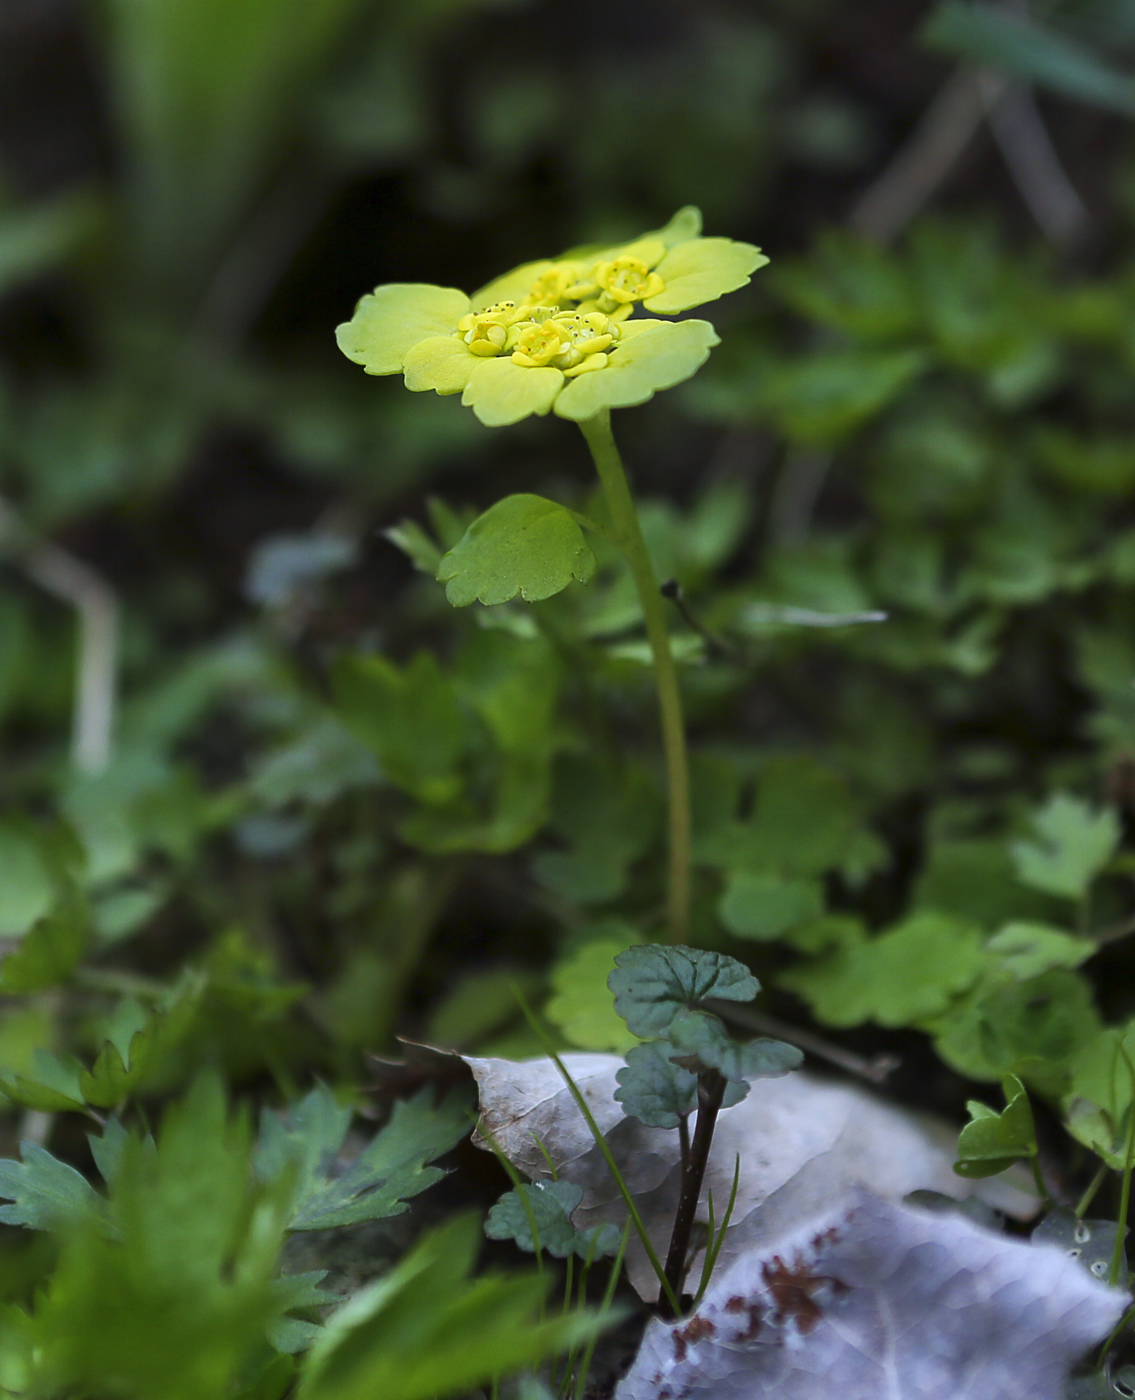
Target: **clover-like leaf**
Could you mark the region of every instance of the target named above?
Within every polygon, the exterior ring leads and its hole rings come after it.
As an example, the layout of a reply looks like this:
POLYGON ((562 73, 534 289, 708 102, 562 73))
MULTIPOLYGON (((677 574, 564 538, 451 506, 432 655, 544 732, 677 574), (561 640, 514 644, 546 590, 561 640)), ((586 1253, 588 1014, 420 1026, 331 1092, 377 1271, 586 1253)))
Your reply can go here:
POLYGON ((1007 1106, 1000 1114, 979 1101, 970 1101, 967 1106, 972 1121, 962 1129, 958 1144, 958 1159, 953 1170, 962 1177, 975 1178, 997 1175, 1021 1159, 1035 1156, 1038 1151, 1032 1110, 1025 1087, 1015 1075, 1007 1075, 1003 1085, 1007 1106))
POLYGON ((523 1251, 534 1253, 536 1248, 532 1231, 534 1223, 540 1249, 559 1259, 574 1254, 585 1260, 614 1255, 619 1247, 619 1230, 612 1224, 595 1226, 582 1230, 573 1225, 570 1214, 579 1206, 583 1196, 582 1188, 568 1181, 540 1181, 522 1185, 505 1193, 491 1209, 485 1224, 485 1233, 490 1239, 514 1241, 523 1251))
POLYGON ((1119 820, 1112 809, 1095 810, 1087 802, 1067 793, 1057 793, 1032 817, 1035 839, 1015 841, 1011 850, 1018 877, 1024 884, 1048 894, 1079 900, 1113 854, 1120 838, 1119 820))
POLYGON ((458 608, 478 601, 489 605, 503 603, 519 595, 526 601, 538 601, 556 595, 574 581, 587 582, 592 577, 597 563, 578 523, 567 508, 543 497, 526 493, 508 496, 475 519, 459 542, 444 556, 438 570, 438 581, 445 583, 448 600, 458 608))
POLYGON ((672 1049, 666 1042, 654 1041, 636 1046, 627 1053, 625 1067, 615 1074, 619 1087, 614 1096, 628 1115, 651 1127, 671 1129, 677 1127, 681 1118, 687 1117, 697 1106, 697 1079, 693 1073, 671 1059, 672 1049))
POLYGON ((778 938, 789 930, 819 917, 824 911, 824 892, 819 880, 786 877, 770 872, 739 870, 732 873, 719 905, 719 914, 726 927, 738 937, 761 940, 778 938))
POLYGON ((554 411, 559 416, 577 421, 591 418, 604 409, 641 404, 650 399, 656 391, 672 387, 692 376, 708 357, 711 348, 720 342, 711 323, 699 320, 676 322, 637 319, 623 322, 621 337, 604 368, 572 378, 555 398, 554 411))
POLYGON ((678 1051, 688 1068, 694 1059, 703 1067, 715 1069, 730 1081, 744 1081, 756 1078, 778 1077, 798 1068, 804 1059, 797 1047, 770 1038, 758 1038, 747 1043, 732 1038, 718 1017, 704 1011, 683 1009, 676 1015, 669 1028, 668 1039, 673 1051, 678 1051))
POLYGON ((760 983, 739 961, 726 955, 685 946, 637 945, 616 956, 616 969, 608 977, 607 984, 615 997, 615 1009, 635 1035, 645 1038, 665 1035, 675 1017, 682 1009, 693 1009, 709 998, 750 1002, 760 990, 760 983))

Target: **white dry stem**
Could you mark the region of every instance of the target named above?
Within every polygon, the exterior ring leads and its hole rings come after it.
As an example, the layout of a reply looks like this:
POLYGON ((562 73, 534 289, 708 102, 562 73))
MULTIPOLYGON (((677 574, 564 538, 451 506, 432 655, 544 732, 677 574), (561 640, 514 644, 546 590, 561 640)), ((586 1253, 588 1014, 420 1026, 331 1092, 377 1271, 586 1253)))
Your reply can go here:
POLYGON ((117 685, 119 607, 116 593, 100 573, 59 545, 39 539, 9 504, 0 499, 0 547, 9 551, 31 579, 49 593, 75 609, 78 636, 71 754, 75 768, 91 774, 105 768, 110 758, 117 685))

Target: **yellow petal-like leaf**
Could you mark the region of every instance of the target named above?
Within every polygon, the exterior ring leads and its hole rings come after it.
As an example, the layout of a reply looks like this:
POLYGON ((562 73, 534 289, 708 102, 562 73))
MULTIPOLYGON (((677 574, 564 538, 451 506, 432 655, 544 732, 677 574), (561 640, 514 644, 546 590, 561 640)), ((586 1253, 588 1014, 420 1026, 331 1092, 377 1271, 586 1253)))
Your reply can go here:
POLYGON ((718 298, 747 284, 753 272, 769 261, 754 245, 717 237, 711 238, 695 238, 672 247, 655 269, 665 282, 664 290, 643 303, 648 311, 675 314, 718 298))
POLYGON ((404 363, 406 387, 415 391, 433 390, 442 395, 450 395, 463 391, 473 371, 481 361, 469 351, 462 339, 451 334, 443 336, 432 336, 414 345, 406 354, 404 363))
POLYGON ((461 403, 472 407, 479 420, 487 426, 503 426, 511 424, 533 414, 543 415, 549 411, 564 380, 563 372, 550 367, 525 367, 514 364, 509 356, 483 360, 474 369, 465 388, 461 403))
POLYGON ((719 340, 711 324, 701 320, 670 322, 650 320, 630 320, 623 325, 621 338, 604 369, 572 379, 555 401, 556 415, 578 421, 592 417, 604 408, 623 407, 645 402, 657 391, 678 384, 693 375, 719 340))
POLYGON ((470 309, 469 298, 460 290, 425 284, 386 284, 361 299, 351 320, 336 327, 336 337, 339 347, 348 358, 362 365, 367 373, 378 375, 401 372, 406 353, 421 340, 454 332, 459 319, 470 309))

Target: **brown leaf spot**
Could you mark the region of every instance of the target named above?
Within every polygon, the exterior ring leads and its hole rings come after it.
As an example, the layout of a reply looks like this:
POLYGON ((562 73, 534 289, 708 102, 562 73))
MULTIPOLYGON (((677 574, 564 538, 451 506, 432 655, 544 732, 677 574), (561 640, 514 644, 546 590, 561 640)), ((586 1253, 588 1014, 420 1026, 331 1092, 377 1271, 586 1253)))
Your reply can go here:
POLYGON ((747 1305, 745 1299, 738 1294, 728 1299, 724 1306, 724 1311, 731 1313, 740 1313, 746 1310, 747 1305))
POLYGON ((827 1283, 835 1291, 844 1291, 844 1286, 839 1280, 826 1276, 813 1274, 806 1260, 799 1255, 790 1267, 778 1254, 762 1268, 764 1282, 772 1297, 776 1308, 775 1319, 781 1326, 790 1319, 795 1319, 801 1333, 809 1333, 824 1314, 813 1295, 827 1283))

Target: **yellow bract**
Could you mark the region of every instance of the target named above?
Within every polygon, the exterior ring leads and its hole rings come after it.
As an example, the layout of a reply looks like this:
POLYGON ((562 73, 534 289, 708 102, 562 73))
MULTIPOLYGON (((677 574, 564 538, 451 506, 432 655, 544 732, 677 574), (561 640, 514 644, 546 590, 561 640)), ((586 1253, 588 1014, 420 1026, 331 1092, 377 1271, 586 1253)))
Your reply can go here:
POLYGON ((699 212, 687 207, 662 229, 627 242, 520 265, 469 296, 455 289, 422 284, 385 284, 361 299, 351 320, 336 329, 342 351, 372 374, 403 373, 408 389, 461 395, 483 423, 498 426, 555 409, 562 417, 585 419, 604 409, 645 402, 658 389, 671 387, 694 373, 718 339, 709 322, 648 320, 637 314, 676 316, 744 285, 766 258, 752 245, 702 236, 699 212))

